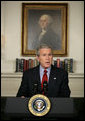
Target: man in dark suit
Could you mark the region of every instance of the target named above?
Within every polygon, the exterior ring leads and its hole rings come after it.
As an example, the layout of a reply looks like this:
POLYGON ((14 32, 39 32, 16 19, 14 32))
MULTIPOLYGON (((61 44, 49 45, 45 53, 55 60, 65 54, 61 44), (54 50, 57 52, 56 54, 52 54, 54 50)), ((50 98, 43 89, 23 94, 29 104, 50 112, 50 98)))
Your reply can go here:
POLYGON ((30 97, 34 95, 35 93, 35 89, 37 94, 42 94, 42 91, 41 87, 42 81, 44 70, 45 68, 47 71, 47 76, 48 80, 47 84, 48 86, 46 87, 47 89, 46 95, 49 97, 69 97, 70 95, 70 90, 68 84, 68 73, 64 70, 53 66, 52 64, 53 54, 52 56, 52 51, 51 47, 50 47, 47 45, 41 45, 37 50, 37 58, 40 64, 38 66, 28 70, 23 73, 23 76, 21 84, 17 94, 18 97, 30 97))

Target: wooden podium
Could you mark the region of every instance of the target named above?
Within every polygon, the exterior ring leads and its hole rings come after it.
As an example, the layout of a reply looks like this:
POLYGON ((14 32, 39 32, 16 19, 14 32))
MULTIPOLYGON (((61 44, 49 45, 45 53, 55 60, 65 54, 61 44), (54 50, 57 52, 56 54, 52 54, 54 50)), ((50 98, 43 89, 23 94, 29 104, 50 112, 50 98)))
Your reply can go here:
POLYGON ((30 112, 28 108, 28 102, 30 98, 26 98, 14 97, 1 97, 1 119, 15 119, 30 120, 45 120, 43 119, 48 120, 61 120, 65 119, 66 120, 71 119, 71 120, 73 119, 78 120, 76 119, 84 120, 84 98, 49 98, 49 99, 51 103, 51 108, 49 112, 44 116, 39 117, 35 116, 32 114, 30 112))

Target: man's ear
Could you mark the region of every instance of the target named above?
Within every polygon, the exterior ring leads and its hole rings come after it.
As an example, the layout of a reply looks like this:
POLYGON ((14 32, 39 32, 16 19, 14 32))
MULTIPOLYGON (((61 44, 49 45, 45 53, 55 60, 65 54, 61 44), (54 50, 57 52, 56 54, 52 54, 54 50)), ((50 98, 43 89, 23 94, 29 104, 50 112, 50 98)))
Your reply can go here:
POLYGON ((40 61, 39 60, 39 56, 36 56, 36 60, 40 61))

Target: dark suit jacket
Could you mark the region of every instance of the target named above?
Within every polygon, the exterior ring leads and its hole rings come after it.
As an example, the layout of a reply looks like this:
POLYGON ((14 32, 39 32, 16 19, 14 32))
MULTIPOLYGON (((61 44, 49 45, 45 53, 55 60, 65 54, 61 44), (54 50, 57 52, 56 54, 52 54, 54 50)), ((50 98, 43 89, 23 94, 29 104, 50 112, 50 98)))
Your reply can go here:
MULTIPOLYGON (((51 67, 50 78, 49 76, 48 91, 47 96, 50 97, 69 97, 70 95, 70 90, 68 84, 68 74, 65 70, 58 68, 57 68, 52 65, 51 67)), ((41 94, 41 86, 40 77, 39 70, 39 66, 38 66, 36 67, 35 67, 24 72, 23 75, 21 84, 17 94, 18 97, 22 96, 29 97, 33 96, 34 94, 34 84, 37 83, 38 87, 37 93, 40 94, 41 94)))
POLYGON ((56 34, 51 28, 49 29, 48 30, 43 36, 41 40, 39 40, 39 38, 40 32, 38 35, 35 39, 34 41, 36 41, 32 43, 32 45, 33 49, 37 49, 37 47, 44 43, 45 44, 49 45, 49 47, 50 45, 53 50, 60 50, 61 48, 61 40, 58 34, 56 34))

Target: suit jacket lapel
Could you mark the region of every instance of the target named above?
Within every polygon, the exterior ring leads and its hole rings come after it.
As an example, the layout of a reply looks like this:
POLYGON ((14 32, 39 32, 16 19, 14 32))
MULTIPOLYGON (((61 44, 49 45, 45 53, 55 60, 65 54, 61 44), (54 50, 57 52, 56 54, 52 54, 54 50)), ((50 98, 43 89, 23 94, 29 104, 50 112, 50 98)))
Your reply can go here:
POLYGON ((54 71, 53 66, 51 66, 51 70, 49 79, 48 90, 48 95, 52 94, 53 91, 55 86, 57 77, 57 73, 55 73, 55 69, 54 71))
POLYGON ((37 80, 35 80, 38 86, 38 93, 41 93, 41 87, 40 76, 39 67, 38 65, 35 72, 37 72, 35 74, 36 78, 35 79, 37 80))

